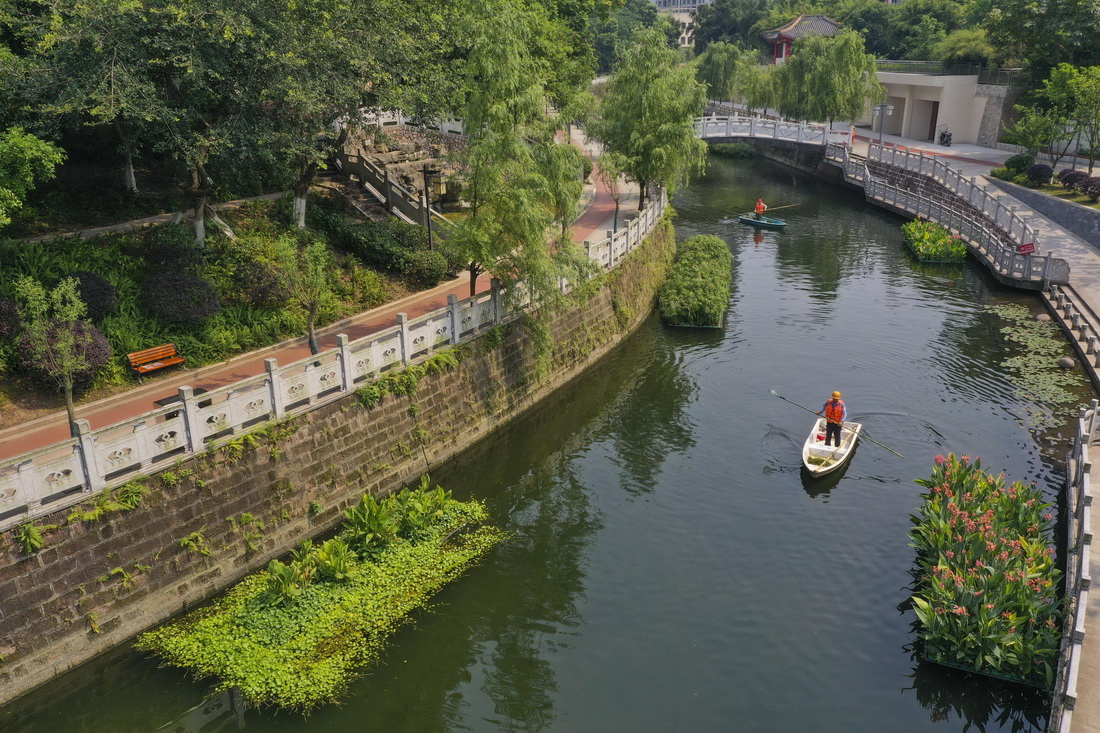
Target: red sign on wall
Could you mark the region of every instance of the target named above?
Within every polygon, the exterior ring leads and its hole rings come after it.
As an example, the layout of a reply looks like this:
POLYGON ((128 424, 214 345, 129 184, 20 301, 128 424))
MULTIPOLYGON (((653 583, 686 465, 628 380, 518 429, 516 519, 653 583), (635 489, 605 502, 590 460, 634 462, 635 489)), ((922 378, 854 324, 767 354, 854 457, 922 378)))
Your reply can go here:
POLYGON ((1023 254, 1029 254, 1034 253, 1036 249, 1034 243, 1026 243, 1018 246, 1018 253, 1023 254))

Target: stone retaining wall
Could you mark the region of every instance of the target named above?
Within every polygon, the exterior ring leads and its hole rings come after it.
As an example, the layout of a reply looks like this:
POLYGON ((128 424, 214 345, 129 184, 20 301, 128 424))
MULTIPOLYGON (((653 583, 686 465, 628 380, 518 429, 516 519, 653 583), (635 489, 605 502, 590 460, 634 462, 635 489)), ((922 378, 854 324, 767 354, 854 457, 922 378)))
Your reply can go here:
POLYGON ((985 180, 1016 198, 1028 206, 1096 247, 1100 247, 1100 211, 1072 202, 1059 199, 1016 184, 989 176, 985 176, 985 180))
POLYGON ((366 492, 384 494, 418 478, 427 469, 461 452, 577 376, 634 330, 651 311, 657 289, 675 254, 673 227, 666 219, 623 263, 573 294, 574 306, 550 320, 548 330, 519 321, 492 330, 473 343, 458 366, 425 376, 412 397, 385 397, 376 407, 363 407, 354 394, 299 417, 289 426, 235 442, 144 480, 150 490, 136 510, 112 512, 97 521, 67 523, 68 510, 42 518, 38 525, 58 525, 46 534, 46 548, 26 556, 7 532, 0 558, 0 705, 174 614, 194 606, 293 547, 300 540, 335 528, 342 520, 342 510, 366 492), (548 332, 553 344, 539 352, 537 335, 548 332))

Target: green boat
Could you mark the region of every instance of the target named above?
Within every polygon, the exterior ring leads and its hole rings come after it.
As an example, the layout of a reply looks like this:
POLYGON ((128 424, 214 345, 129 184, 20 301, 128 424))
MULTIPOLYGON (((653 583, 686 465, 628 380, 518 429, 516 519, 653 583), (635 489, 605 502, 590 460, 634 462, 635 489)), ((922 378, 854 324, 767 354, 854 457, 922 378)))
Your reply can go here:
POLYGON ((741 223, 756 227, 769 228, 781 228, 785 226, 787 222, 781 219, 765 216, 758 218, 752 213, 748 213, 739 216, 738 218, 741 223))

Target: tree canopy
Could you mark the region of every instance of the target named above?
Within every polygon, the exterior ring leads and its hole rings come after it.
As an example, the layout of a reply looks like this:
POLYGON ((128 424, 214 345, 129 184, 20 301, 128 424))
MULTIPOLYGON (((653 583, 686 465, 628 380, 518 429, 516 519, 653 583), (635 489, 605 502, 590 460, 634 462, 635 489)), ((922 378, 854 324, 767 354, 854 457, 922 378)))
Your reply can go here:
POLYGON ((658 31, 651 29, 639 33, 635 44, 625 54, 619 67, 608 83, 608 89, 598 117, 590 126, 590 131, 604 146, 606 150, 617 155, 626 174, 640 186, 640 208, 651 184, 660 184, 671 188, 683 181, 692 170, 703 168, 707 146, 695 134, 694 120, 701 112, 707 95, 704 85, 695 79, 693 66, 681 63, 678 53, 669 49, 658 31))
POLYGON ((882 88, 877 80, 874 58, 865 52, 863 39, 857 32, 847 30, 834 37, 805 37, 796 42, 792 56, 776 72, 777 105, 781 114, 799 119, 817 121, 854 120, 863 115, 869 104, 882 98, 882 88))

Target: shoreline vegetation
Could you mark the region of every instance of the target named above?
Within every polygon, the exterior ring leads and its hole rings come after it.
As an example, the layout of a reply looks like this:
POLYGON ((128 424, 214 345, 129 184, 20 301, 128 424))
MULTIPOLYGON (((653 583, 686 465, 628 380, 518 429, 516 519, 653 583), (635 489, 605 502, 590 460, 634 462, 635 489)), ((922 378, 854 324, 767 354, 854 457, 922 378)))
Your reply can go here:
POLYGON ((978 459, 951 454, 937 457, 931 477, 916 482, 928 489, 909 536, 917 552, 918 582, 911 603, 919 621, 918 636, 922 641, 924 659, 973 672, 1051 690, 1054 682, 1062 630, 1063 600, 1057 590, 1062 574, 1055 564, 1052 506, 1035 486, 1018 482, 1008 484, 1003 474, 997 476, 983 470, 978 459))
POLYGON ((659 308, 663 322, 672 326, 719 328, 724 322, 729 306, 733 257, 726 243, 715 235, 698 235, 686 239, 678 245, 676 258, 659 292, 659 308))
POLYGON ((214 602, 140 636, 135 647, 158 657, 167 665, 186 669, 197 678, 214 677, 216 690, 237 688, 250 705, 279 707, 303 712, 338 699, 361 669, 379 658, 390 636, 446 584, 455 579, 506 538, 503 531, 484 523, 489 516, 482 502, 456 500, 440 487, 431 489, 426 475, 418 487, 378 500, 369 495, 347 510, 342 532, 318 546, 306 539, 286 563, 273 559, 265 569, 247 577, 214 602))

